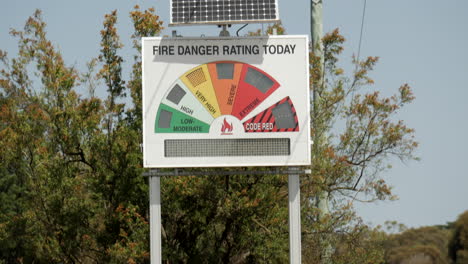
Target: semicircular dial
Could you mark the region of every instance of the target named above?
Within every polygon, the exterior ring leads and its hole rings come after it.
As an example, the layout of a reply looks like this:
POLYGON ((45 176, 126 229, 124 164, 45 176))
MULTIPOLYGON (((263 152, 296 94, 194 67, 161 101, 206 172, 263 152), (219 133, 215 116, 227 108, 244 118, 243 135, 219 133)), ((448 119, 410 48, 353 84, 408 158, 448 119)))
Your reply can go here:
MULTIPOLYGON (((231 61, 216 61, 195 67, 181 75, 169 88, 160 103, 156 117, 154 129, 155 133, 209 133, 210 127, 215 119, 223 115, 230 115, 242 120, 254 110, 267 98, 281 86, 272 76, 258 68, 246 63, 231 61)), ((268 107, 259 114, 243 123, 245 132, 291 132, 299 130, 295 108, 290 98, 286 97, 273 105, 268 107)))

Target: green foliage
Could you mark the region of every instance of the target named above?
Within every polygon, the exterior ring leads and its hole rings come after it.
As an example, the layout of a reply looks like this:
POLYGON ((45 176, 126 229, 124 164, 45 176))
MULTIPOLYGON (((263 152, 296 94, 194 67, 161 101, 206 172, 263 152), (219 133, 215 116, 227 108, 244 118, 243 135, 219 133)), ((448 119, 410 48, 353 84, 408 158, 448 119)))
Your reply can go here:
POLYGON ((267 175, 257 176, 237 176, 206 176, 167 178, 163 178, 163 200, 167 201, 163 212, 164 240, 168 246, 162 250, 166 257, 175 261, 184 263, 194 261, 198 263, 242 263, 246 261, 256 263, 280 263, 287 262, 288 253, 287 206, 287 199, 286 180, 284 176, 267 175))
POLYGON ((392 264, 409 263, 419 263, 442 264, 450 263, 447 253, 448 243, 451 232, 449 229, 432 226, 430 227, 424 227, 416 229, 409 229, 401 233, 388 235, 387 241, 385 241, 384 246, 386 251, 385 256, 386 263, 392 264))
MULTIPOLYGON (((122 58, 117 54, 122 46, 115 25, 118 16, 115 11, 105 17, 104 28, 101 32, 101 55, 90 63, 91 70, 99 61, 100 70, 95 76, 91 71, 81 80, 76 69, 65 65, 61 55, 47 38, 44 23, 39 10, 28 20, 23 31, 12 30, 12 35, 18 38, 19 53, 17 58, 9 60, 5 52, 0 52, 0 57, 3 67, 0 72, 0 136, 0 147, 2 151, 0 162, 0 201, 2 212, 0 219, 0 258, 8 263, 141 263, 149 260, 148 245, 148 224, 145 218, 148 207, 148 190, 146 181, 141 175, 140 134, 133 129, 136 123, 141 123, 141 117, 133 115, 134 109, 123 104, 127 88, 122 77, 122 58), (95 97, 84 97, 75 91, 82 81, 91 85, 93 80, 103 80, 109 94, 105 100, 95 97), (32 75, 38 76, 37 81, 32 82, 32 75)), ((160 21, 147 22, 156 24, 153 30, 157 31, 160 21)))
POLYGON ((370 202, 396 198, 380 173, 388 167, 389 158, 393 156, 403 160, 414 159, 413 153, 418 144, 414 141, 414 130, 406 127, 403 121, 395 121, 399 110, 414 99, 410 87, 406 84, 402 85, 394 96, 384 98, 377 92, 372 92, 370 88, 375 83, 369 75, 378 61, 378 57, 369 57, 361 61, 353 60, 355 69, 350 77, 346 77, 343 69, 338 67, 345 40, 336 30, 322 37, 323 49, 310 54, 310 65, 311 87, 313 95, 311 116, 312 124, 312 136, 314 143, 312 150, 312 174, 303 180, 303 188, 306 194, 303 199, 304 209, 306 215, 305 228, 308 233, 318 235, 306 237, 305 243, 318 259, 310 263, 331 263, 337 256, 336 252, 343 238, 349 242, 349 247, 360 248, 360 254, 348 257, 347 262, 373 263, 381 261, 382 249, 377 247, 358 247, 359 243, 366 241, 366 237, 348 240, 344 237, 356 237, 364 227, 354 212, 353 205, 354 201, 370 202))
POLYGON ((371 229, 367 226, 360 223, 353 226, 353 229, 343 234, 339 239, 337 243, 337 248, 332 258, 333 263, 353 264, 352 263, 358 264, 367 263, 383 263, 385 253, 383 249, 383 245, 387 239, 387 235, 378 229, 371 229))
POLYGON ((452 236, 450 240, 449 249, 449 255, 454 264, 468 263, 468 211, 467 211, 460 215, 454 225, 454 231, 452 236))
POLYGON ((140 138, 138 142, 142 142, 142 101, 142 82, 141 78, 142 74, 141 62, 142 64, 141 51, 141 38, 144 37, 155 36, 163 29, 162 25, 162 21, 159 21, 159 17, 155 13, 155 8, 150 8, 142 12, 137 4, 132 12, 129 13, 134 25, 134 32, 131 37, 133 40, 133 47, 138 51, 134 57, 134 63, 132 67, 131 80, 129 80, 128 85, 134 107, 134 109, 128 112, 128 118, 133 122, 131 122, 133 130, 138 132, 140 138))
POLYGON ((413 152, 418 145, 414 140, 414 130, 406 127, 403 121, 395 121, 395 117, 400 109, 413 101, 414 97, 409 86, 405 84, 400 87, 396 95, 386 98, 380 96, 379 92, 366 92, 365 87, 375 83, 368 75, 379 59, 372 56, 362 61, 354 61, 356 69, 351 79, 343 76, 344 72, 338 65, 338 57, 343 49, 344 38, 340 36, 338 30, 324 36, 325 80, 321 83, 322 75, 320 58, 311 54, 311 80, 313 89, 317 89, 314 104, 315 111, 312 115, 313 124, 314 152, 312 165, 313 175, 311 181, 317 183, 333 197, 346 196, 357 200, 356 195, 363 194, 369 201, 390 199, 394 198, 389 187, 378 173, 386 169, 389 156, 395 156, 402 160, 414 159, 413 152))

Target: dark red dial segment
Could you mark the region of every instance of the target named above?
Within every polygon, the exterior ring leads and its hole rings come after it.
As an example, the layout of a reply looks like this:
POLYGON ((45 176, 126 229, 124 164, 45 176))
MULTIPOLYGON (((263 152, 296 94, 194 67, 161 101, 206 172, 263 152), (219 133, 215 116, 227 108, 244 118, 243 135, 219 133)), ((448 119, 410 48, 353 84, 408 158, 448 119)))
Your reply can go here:
POLYGON ((294 132, 299 131, 298 119, 294 105, 289 97, 284 98, 275 104, 259 114, 243 123, 245 132, 294 132))

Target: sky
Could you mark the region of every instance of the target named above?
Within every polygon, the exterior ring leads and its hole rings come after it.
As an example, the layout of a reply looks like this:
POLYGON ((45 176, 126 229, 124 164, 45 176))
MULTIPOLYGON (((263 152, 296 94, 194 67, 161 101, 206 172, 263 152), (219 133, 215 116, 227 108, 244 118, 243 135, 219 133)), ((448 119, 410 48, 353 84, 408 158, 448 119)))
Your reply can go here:
MULTIPOLYGON (((375 226, 389 220, 395 220, 410 227, 445 224, 454 220, 468 208, 468 173, 467 169, 468 131, 468 86, 466 82, 468 74, 468 0, 437 1, 433 0, 395 0, 391 1, 367 0, 360 56, 379 56, 381 60, 371 75, 376 84, 371 88, 379 91, 384 95, 392 95, 403 83, 408 83, 413 89, 416 101, 403 109, 397 117, 416 130, 416 139, 420 144, 416 154, 422 159, 404 164, 394 160, 392 169, 381 174, 393 188, 394 193, 399 196, 399 200, 391 202, 380 202, 369 204, 357 204, 358 214, 368 223, 375 226)), ((62 0, 20 0, 3 2, 0 11, 0 49, 7 51, 12 58, 17 52, 17 41, 8 35, 11 28, 22 29, 26 20, 37 8, 42 10, 47 27, 48 36, 63 53, 66 63, 84 71, 87 62, 98 55, 100 38, 99 34, 105 14, 117 9, 119 16, 118 29, 125 47, 122 55, 130 65, 134 53, 130 41, 131 23, 128 13, 136 3, 142 8, 155 7, 157 13, 165 23, 164 35, 171 35, 172 30, 183 36, 214 36, 220 34, 217 26, 166 27, 169 20, 169 1, 91 0, 74 1, 62 0)), ((346 37, 345 50, 342 59, 349 62, 353 54, 357 54, 363 10, 365 0, 324 0, 324 33, 337 28, 346 37)), ((310 0, 278 0, 280 17, 288 35, 310 34, 310 0)), ((258 24, 252 24, 241 31, 240 36, 262 27, 258 24)), ((231 35, 235 35, 239 25, 235 25, 230 29, 231 35)), ((352 72, 349 63, 344 63, 345 70, 352 72)))

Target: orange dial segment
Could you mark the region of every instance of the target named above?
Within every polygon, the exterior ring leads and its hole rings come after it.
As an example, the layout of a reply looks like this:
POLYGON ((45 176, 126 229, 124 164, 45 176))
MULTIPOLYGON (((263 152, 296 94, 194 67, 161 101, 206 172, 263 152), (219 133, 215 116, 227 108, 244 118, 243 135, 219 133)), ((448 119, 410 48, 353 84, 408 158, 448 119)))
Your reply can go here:
POLYGON ((217 98, 219 107, 222 115, 231 115, 238 89, 238 85, 242 70, 243 64, 238 62, 230 61, 218 61, 213 63, 209 63, 208 67, 217 98))

